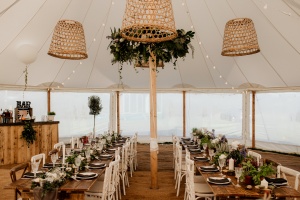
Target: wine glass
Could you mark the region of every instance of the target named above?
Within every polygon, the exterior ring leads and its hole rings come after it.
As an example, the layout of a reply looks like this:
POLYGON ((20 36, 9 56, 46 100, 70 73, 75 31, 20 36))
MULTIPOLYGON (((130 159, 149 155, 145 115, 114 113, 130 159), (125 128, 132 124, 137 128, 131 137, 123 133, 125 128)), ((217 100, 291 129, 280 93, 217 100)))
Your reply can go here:
POLYGON ((76 172, 75 175, 78 173, 81 162, 81 158, 80 157, 76 157, 75 160, 74 165, 75 163, 76 168, 76 172))
POLYGON ((40 162, 32 161, 34 162, 31 162, 32 171, 34 174, 34 178, 36 178, 36 174, 38 170, 40 162))
POLYGON ((207 143, 202 143, 203 148, 204 150, 204 154, 202 155, 206 156, 207 143))
POLYGON ((58 158, 58 157, 57 153, 53 153, 55 154, 51 154, 51 160, 53 164, 53 169, 55 166, 55 164, 58 158))
POLYGON ((241 167, 235 167, 235 175, 237 179, 237 185, 235 186, 240 187, 241 187, 239 184, 239 179, 242 174, 243 170, 243 168, 241 167))
POLYGON ((224 158, 219 158, 218 161, 220 167, 221 175, 222 176, 224 176, 223 172, 222 174, 222 169, 225 163, 226 159, 224 158))
POLYGON ((70 155, 71 151, 71 148, 65 148, 66 152, 66 155, 70 155))
POLYGON ((209 149, 209 154, 211 162, 212 160, 213 155, 214 157, 214 149, 209 149))

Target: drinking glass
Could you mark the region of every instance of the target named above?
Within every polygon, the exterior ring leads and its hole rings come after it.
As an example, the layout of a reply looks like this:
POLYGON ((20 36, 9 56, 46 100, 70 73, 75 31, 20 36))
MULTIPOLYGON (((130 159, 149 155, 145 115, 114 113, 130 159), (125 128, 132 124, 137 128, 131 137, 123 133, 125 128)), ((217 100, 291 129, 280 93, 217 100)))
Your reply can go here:
POLYGON ((70 155, 71 151, 71 148, 66 148, 66 155, 70 155))
POLYGON ((40 162, 34 162, 36 161, 32 162, 31 163, 32 171, 34 174, 34 178, 36 178, 36 174, 38 170, 40 162))
POLYGON ((222 176, 224 176, 223 172, 222 174, 222 169, 225 163, 226 159, 224 158, 219 158, 218 161, 220 167, 221 175, 222 176))
POLYGON ((51 160, 53 164, 53 169, 55 166, 55 164, 58 158, 58 157, 57 153, 55 153, 51 155, 51 160))
POLYGON ((200 149, 201 142, 201 139, 198 138, 197 141, 197 143, 200 149))
POLYGON ((76 170, 75 175, 78 173, 81 162, 81 158, 80 157, 76 157, 75 159, 75 163, 74 163, 76 167, 76 170))
POLYGON ((240 187, 241 187, 239 184, 239 179, 242 174, 243 170, 243 168, 241 167, 235 167, 235 175, 237 179, 237 185, 235 186, 240 187))
POLYGON ((212 160, 213 155, 214 157, 214 149, 209 149, 209 154, 211 162, 212 160))

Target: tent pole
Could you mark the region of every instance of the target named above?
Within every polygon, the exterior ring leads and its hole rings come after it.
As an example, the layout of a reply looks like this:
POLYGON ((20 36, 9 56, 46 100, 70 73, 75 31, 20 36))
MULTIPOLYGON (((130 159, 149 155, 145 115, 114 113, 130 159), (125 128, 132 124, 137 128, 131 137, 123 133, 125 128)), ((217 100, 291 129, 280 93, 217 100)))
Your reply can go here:
POLYGON ((183 137, 186 137, 186 91, 183 91, 183 137))
POLYGON ((256 92, 254 91, 252 91, 252 148, 255 148, 255 139, 256 141, 255 136, 255 105, 256 101, 255 103, 256 92))
POLYGON ((51 110, 51 92, 50 88, 48 88, 47 93, 47 112, 49 113, 51 110))
POLYGON ((149 58, 149 63, 150 83, 150 154, 151 174, 151 189, 158 189, 158 181, 157 177, 158 165, 158 156, 157 131, 157 115, 156 94, 156 56, 151 52, 150 51, 151 56, 149 58))
POLYGON ((116 99, 117 103, 116 101, 117 111, 116 110, 117 113, 117 133, 120 134, 120 108, 119 95, 119 91, 116 91, 116 99))

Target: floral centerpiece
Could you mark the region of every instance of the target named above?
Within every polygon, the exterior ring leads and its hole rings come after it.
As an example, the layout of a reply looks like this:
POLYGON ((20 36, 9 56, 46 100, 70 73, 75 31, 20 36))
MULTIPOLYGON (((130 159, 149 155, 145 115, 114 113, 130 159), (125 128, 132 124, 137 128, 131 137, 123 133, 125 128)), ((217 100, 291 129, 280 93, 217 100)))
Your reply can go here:
POLYGON ((57 192, 57 188, 58 188, 64 184, 68 176, 66 172, 57 167, 55 168, 53 168, 44 174, 39 177, 32 180, 32 182, 31 189, 35 189, 33 190, 36 191, 38 198, 43 199, 47 196, 48 196, 50 192, 55 191, 57 192))
POLYGON ((231 144, 231 150, 228 155, 227 159, 228 159, 232 158, 234 161, 234 166, 237 167, 237 166, 241 166, 242 163, 247 155, 247 150, 244 145, 240 145, 238 141, 233 141, 231 144))

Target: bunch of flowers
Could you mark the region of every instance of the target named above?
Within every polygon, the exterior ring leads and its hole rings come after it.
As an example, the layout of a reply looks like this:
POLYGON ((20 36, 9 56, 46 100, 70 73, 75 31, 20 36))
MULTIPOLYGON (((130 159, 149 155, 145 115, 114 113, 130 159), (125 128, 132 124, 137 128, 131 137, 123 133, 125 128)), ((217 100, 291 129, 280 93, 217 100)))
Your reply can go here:
POLYGON ((75 152, 70 156, 67 157, 65 161, 69 164, 69 168, 70 168, 69 170, 65 169, 68 171, 73 169, 71 168, 75 168, 75 160, 77 157, 81 159, 81 163, 79 167, 80 170, 83 170, 85 167, 87 163, 87 161, 85 157, 84 156, 84 150, 80 151, 82 152, 75 152))
POLYGON ((45 196, 46 193, 52 191, 52 190, 61 186, 64 184, 67 178, 67 173, 59 168, 58 167, 54 168, 53 168, 44 174, 39 177, 32 180, 31 190, 32 189, 36 187, 41 187, 42 189, 42 197, 45 196))
POLYGON ((223 143, 227 143, 228 141, 225 135, 219 134, 218 136, 212 139, 211 140, 211 148, 215 148, 221 144, 223 143))

